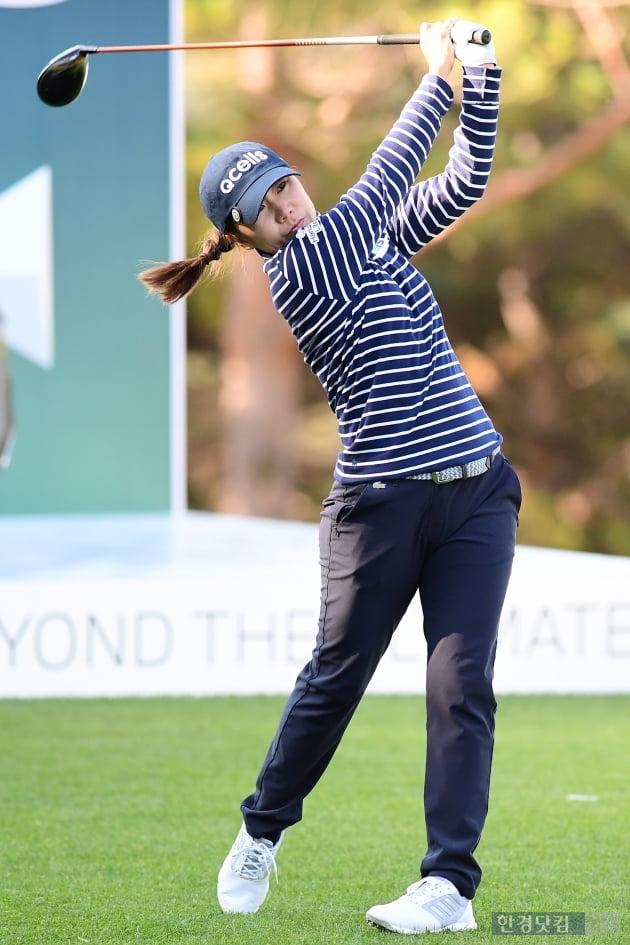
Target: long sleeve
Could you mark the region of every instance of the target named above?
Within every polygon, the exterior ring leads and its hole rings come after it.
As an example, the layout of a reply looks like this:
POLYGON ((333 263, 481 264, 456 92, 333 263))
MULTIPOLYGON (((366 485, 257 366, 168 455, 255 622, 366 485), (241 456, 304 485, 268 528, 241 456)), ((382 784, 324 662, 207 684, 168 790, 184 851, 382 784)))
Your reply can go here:
POLYGON ((442 173, 414 185, 394 213, 389 228, 389 237, 408 259, 439 234, 483 196, 491 173, 497 132, 501 68, 466 68, 463 80, 463 90, 459 124, 454 133, 454 139, 447 165, 442 173))

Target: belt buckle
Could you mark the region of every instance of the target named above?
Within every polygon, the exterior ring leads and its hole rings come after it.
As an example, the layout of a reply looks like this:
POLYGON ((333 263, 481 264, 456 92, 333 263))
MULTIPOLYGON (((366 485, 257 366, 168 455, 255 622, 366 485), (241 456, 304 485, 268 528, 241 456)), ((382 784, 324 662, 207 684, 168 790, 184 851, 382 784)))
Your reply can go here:
POLYGON ((431 472, 431 477, 432 481, 436 484, 446 484, 456 480, 456 476, 443 476, 443 470, 439 470, 431 472))

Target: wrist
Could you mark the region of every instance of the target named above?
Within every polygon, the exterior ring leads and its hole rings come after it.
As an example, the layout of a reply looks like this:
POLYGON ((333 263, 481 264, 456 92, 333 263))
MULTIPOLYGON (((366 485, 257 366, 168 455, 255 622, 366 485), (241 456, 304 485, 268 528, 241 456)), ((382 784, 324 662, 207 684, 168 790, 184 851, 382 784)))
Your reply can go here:
POLYGON ((430 73, 438 76, 446 81, 448 80, 452 70, 452 64, 447 64, 440 62, 439 64, 435 63, 429 63, 429 71, 430 73))

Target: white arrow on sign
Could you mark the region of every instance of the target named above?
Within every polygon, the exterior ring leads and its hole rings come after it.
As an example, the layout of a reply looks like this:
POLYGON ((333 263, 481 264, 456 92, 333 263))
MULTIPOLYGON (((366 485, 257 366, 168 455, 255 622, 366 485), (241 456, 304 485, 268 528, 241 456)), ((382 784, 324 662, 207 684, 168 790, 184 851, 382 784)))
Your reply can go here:
POLYGON ((54 364, 54 304, 53 281, 52 196, 52 172, 49 166, 43 165, 0 194, 0 312, 7 346, 43 368, 51 368, 54 364))

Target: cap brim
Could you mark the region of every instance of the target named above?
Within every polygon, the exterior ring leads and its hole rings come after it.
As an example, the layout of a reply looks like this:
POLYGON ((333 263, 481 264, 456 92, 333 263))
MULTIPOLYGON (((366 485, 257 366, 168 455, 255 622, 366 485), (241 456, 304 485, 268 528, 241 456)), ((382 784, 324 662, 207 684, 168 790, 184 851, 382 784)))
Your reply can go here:
POLYGON ((268 170, 254 181, 241 197, 236 205, 241 215, 241 222, 249 226, 256 222, 265 196, 270 187, 279 180, 288 176, 301 176, 300 172, 287 166, 280 167, 276 166, 268 170))

